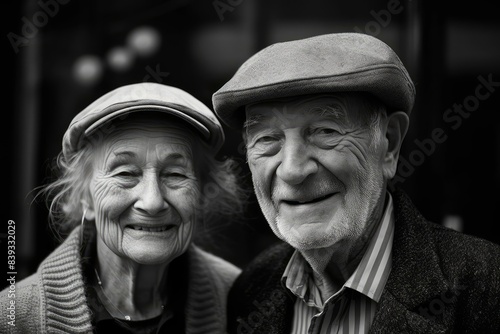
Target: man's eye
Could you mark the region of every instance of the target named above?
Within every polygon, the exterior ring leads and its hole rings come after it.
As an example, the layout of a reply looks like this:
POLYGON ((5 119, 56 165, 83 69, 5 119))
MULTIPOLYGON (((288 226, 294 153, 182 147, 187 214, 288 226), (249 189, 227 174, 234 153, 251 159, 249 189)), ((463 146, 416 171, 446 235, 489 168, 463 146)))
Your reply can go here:
POLYGON ((269 143, 273 142, 277 140, 275 137, 269 136, 263 136, 259 138, 255 141, 258 143, 269 143))
POLYGON ((338 133, 338 131, 334 129, 330 128, 319 128, 314 130, 313 129, 313 134, 320 135, 332 135, 338 133))

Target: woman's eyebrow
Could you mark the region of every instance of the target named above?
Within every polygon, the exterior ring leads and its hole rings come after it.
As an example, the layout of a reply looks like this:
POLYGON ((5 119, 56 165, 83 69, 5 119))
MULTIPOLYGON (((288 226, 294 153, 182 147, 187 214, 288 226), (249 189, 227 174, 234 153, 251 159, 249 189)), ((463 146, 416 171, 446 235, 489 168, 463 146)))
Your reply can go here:
POLYGON ((113 157, 118 159, 127 158, 134 158, 138 155, 134 152, 130 151, 114 151, 113 153, 113 157))
POLYGON ((185 162, 186 160, 186 156, 180 153, 174 152, 176 153, 170 153, 163 157, 162 158, 161 160, 164 161, 176 161, 185 162))
POLYGON ((131 151, 114 151, 109 157, 106 162, 106 165, 108 165, 107 169, 111 170, 122 164, 126 163, 126 162, 136 158, 137 154, 131 151))

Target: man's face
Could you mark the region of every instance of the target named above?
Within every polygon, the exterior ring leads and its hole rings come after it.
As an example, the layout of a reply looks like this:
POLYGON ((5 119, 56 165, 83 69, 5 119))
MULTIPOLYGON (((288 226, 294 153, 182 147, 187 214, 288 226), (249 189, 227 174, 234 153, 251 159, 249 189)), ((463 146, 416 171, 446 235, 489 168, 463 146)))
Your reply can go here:
POLYGON ((248 161, 257 198, 264 215, 276 235, 294 247, 301 250, 329 247, 341 241, 355 240, 360 237, 369 223, 375 219, 376 209, 383 205, 385 181, 384 156, 387 150, 384 120, 370 127, 370 117, 365 105, 351 97, 347 98, 324 95, 281 101, 265 102, 248 106, 246 112, 245 134, 248 161))

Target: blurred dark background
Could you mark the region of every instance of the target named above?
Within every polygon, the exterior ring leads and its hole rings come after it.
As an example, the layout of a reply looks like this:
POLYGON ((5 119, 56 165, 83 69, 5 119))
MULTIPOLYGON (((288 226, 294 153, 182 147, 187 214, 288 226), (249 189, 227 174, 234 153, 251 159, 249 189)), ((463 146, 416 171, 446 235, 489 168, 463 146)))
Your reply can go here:
MULTIPOLYGON (((500 170, 500 22, 493 2, 482 0, 471 2, 442 1, 433 3, 415 0, 340 1, 186 0, 112 0, 108 1, 48 0, 11 1, 4 13, 3 74, 4 99, 9 103, 3 108, 5 188, 4 227, 0 232, 2 247, 6 244, 7 220, 16 221, 16 259, 17 281, 35 271, 39 262, 58 244, 48 226, 47 211, 43 203, 33 201, 34 189, 49 180, 51 163, 60 150, 62 136, 74 115, 100 95, 123 84, 145 81, 158 82, 179 87, 189 92, 211 107, 211 97, 249 56, 272 43, 334 32, 358 31, 376 36, 391 46, 401 57, 416 85, 417 99, 411 119, 412 124, 403 148, 398 185, 408 192, 423 214, 430 220, 500 244, 500 236, 496 227, 500 222, 495 208, 499 204, 500 170)), ((238 221, 225 221, 212 228, 203 247, 240 266, 244 266, 253 257, 275 240, 252 196, 245 218, 238 221)), ((239 134, 227 129, 227 141, 220 155, 234 157, 243 163, 244 182, 250 186, 239 134)))

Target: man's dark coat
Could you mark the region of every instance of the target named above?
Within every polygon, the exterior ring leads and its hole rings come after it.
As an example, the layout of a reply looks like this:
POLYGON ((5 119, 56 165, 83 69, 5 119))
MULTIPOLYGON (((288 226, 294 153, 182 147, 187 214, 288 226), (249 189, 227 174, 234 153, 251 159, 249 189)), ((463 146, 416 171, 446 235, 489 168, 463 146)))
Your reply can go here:
MULTIPOLYGON (((393 193, 395 221, 395 231, 393 249, 392 269, 369 333, 500 333, 500 245, 455 231, 428 221, 419 213, 405 193, 398 190, 393 193)), ((228 302, 228 333, 290 333, 295 299, 280 283, 281 277, 294 250, 291 246, 281 243, 263 252, 246 267, 231 289, 228 302)))

